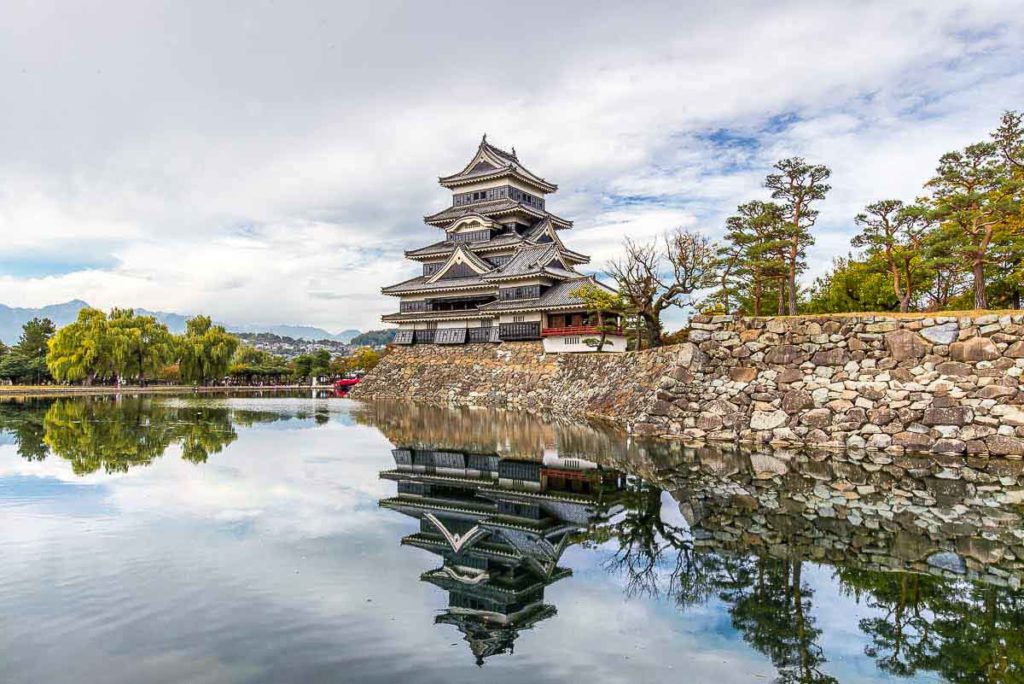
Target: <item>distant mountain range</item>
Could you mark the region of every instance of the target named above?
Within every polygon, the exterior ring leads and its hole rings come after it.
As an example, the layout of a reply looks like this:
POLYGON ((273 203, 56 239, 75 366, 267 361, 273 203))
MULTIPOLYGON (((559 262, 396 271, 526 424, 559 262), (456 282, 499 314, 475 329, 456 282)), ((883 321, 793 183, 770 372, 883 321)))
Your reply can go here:
MULTIPOLYGON (((74 321, 82 308, 87 308, 89 304, 81 300, 73 300, 65 303, 49 305, 39 308, 27 308, 9 307, 0 303, 0 340, 8 344, 14 344, 20 336, 23 324, 33 318, 49 318, 59 327, 74 321)), ((230 331, 237 332, 257 333, 264 332, 297 339, 316 340, 332 340, 347 343, 360 334, 360 330, 346 330, 335 334, 318 327, 286 324, 264 325, 234 324, 218 322, 230 331)), ((166 325, 171 332, 180 333, 184 331, 188 316, 174 313, 150 311, 136 307, 136 313, 153 316, 166 325)))

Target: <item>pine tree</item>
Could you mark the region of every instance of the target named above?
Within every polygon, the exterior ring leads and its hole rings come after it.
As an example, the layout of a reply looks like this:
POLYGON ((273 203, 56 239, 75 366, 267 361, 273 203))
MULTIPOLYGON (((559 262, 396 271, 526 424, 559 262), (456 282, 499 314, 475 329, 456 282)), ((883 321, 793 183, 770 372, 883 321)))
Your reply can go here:
POLYGON ((779 173, 768 174, 764 186, 771 190, 773 199, 781 201, 785 218, 785 238, 788 244, 785 253, 785 260, 787 269, 785 281, 779 283, 786 288, 789 315, 797 315, 797 276, 805 267, 806 249, 815 243, 810 231, 820 213, 812 207, 815 202, 823 200, 831 187, 824 182, 832 175, 830 169, 823 165, 811 165, 798 156, 778 161, 774 167, 779 173))

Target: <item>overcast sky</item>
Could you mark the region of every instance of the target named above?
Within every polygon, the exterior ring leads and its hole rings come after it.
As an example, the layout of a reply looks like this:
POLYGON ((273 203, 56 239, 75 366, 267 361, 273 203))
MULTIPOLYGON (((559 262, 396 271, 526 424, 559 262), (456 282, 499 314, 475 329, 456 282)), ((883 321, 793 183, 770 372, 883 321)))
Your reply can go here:
POLYGON ((515 150, 531 170, 561 185, 547 206, 577 225, 565 238, 570 247, 593 255, 597 272, 625 235, 645 237, 682 225, 720 235, 724 219, 739 202, 765 195, 760 183, 774 160, 796 154, 833 168, 832 192, 822 208, 808 280, 849 249, 853 215, 865 203, 886 197, 915 198, 942 152, 985 138, 1006 108, 1024 109, 1024 0, 956 2, 593 2, 209 2, 5 0, 0 18, 0 303, 31 307, 79 298, 104 308, 119 305, 185 313, 204 312, 234 323, 307 323, 331 329, 379 327, 378 315, 398 307, 378 289, 416 274, 417 266, 400 258, 403 250, 431 243, 441 235, 421 219, 451 201, 435 179, 463 167, 486 131, 491 142, 515 150))

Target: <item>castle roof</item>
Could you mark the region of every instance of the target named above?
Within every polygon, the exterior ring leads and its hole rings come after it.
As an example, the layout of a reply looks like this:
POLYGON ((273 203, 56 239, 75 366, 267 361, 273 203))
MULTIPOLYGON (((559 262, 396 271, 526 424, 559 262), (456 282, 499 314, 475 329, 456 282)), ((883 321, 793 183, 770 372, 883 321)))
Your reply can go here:
POLYGON ((458 245, 463 245, 473 252, 479 254, 494 251, 502 251, 524 243, 546 244, 538 241, 549 235, 553 236, 551 240, 557 242, 566 260, 578 264, 590 263, 589 257, 565 247, 560 238, 554 233, 553 224, 548 220, 531 229, 524 237, 513 233, 499 235, 488 240, 464 243, 451 240, 442 240, 423 247, 405 252, 407 258, 415 260, 442 257, 447 257, 458 245))
POLYGON ((547 310, 556 310, 560 308, 572 308, 577 309, 585 304, 584 300, 573 293, 579 288, 589 283, 613 293, 615 292, 591 276, 586 276, 563 281, 555 284, 543 293, 539 298, 531 300, 500 300, 479 306, 480 311, 491 313, 500 312, 547 310))
POLYGON ((523 181, 545 193, 556 192, 557 186, 534 174, 523 166, 514 151, 507 152, 487 142, 486 135, 484 135, 476 153, 465 167, 457 173, 439 178, 439 183, 444 187, 452 189, 462 185, 497 178, 511 176, 523 181))
POLYGON ((569 228, 573 225, 571 221, 549 214, 542 210, 509 198, 502 198, 461 206, 452 206, 434 214, 425 216, 424 221, 428 224, 443 227, 449 223, 471 214, 480 214, 490 217, 495 217, 517 213, 521 213, 536 219, 550 218, 558 228, 569 228))
POLYGON ((405 252, 405 257, 413 259, 427 257, 447 256, 458 244, 464 244, 474 252, 479 252, 506 248, 517 245, 523 241, 523 237, 516 234, 505 234, 494 237, 489 240, 466 243, 459 243, 452 240, 443 240, 421 248, 405 252))
POLYGON ((398 284, 382 288, 382 294, 399 294, 429 291, 441 291, 467 289, 486 287, 492 285, 478 276, 445 279, 437 282, 430 282, 430 276, 418 276, 398 284))
POLYGON ((563 256, 557 245, 553 243, 536 245, 523 243, 508 262, 481 276, 486 280, 498 281, 540 275, 546 275, 559 279, 572 278, 578 274, 565 266, 563 256))

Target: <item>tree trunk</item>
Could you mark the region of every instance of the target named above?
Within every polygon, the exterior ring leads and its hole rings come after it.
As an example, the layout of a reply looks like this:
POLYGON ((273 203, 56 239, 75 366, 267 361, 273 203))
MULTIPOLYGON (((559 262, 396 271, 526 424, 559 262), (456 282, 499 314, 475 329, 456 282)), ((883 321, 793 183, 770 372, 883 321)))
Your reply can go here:
POLYGON ((642 317, 646 335, 648 348, 661 347, 661 339, 662 327, 660 319, 656 314, 648 314, 644 313, 642 317))
POLYGON ((909 312, 910 300, 910 294, 908 291, 900 300, 900 312, 905 313, 909 312))
POLYGON ((790 264, 788 280, 788 312, 791 316, 797 314, 797 303, 796 294, 797 290, 796 285, 796 261, 794 257, 790 264))
POLYGON ((785 280, 780 279, 778 284, 777 301, 777 315, 781 316, 785 314, 785 280))
POLYGON ((984 263, 983 259, 975 257, 972 265, 974 300, 974 305, 975 309, 988 309, 984 268, 984 263))
POLYGON ((760 275, 755 275, 755 279, 753 291, 754 302, 753 303, 753 315, 757 317, 761 316, 761 308, 762 290, 763 286, 760 275))

